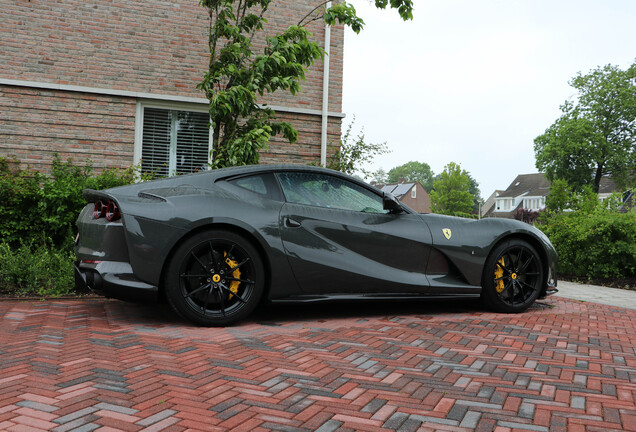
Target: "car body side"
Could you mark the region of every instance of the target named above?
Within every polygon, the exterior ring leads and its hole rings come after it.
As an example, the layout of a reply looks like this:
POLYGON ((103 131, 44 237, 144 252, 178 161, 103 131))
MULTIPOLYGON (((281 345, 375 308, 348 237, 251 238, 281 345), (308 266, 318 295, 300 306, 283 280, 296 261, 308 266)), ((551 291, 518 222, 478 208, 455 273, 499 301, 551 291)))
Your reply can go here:
MULTIPOLYGON (((285 203, 282 193, 267 197, 251 192, 228 181, 237 177, 291 170, 325 173, 323 169, 294 166, 265 166, 261 168, 240 168, 220 170, 115 188, 103 191, 84 191, 88 204, 78 218, 79 240, 76 249, 78 260, 78 281, 110 297, 134 300, 154 300, 160 296, 163 272, 175 249, 184 240, 206 229, 213 228, 237 232, 252 242, 262 255, 267 273, 267 298, 272 301, 329 299, 350 293, 345 286, 316 297, 320 293, 304 291, 289 261, 295 258, 286 248, 281 233, 285 229, 281 211, 285 203), (122 219, 114 222, 93 218, 93 202, 99 199, 114 200, 122 211, 122 219)), ((434 297, 461 296, 480 296, 484 264, 494 246, 513 237, 524 239, 535 247, 546 266, 549 282, 543 290, 556 285, 553 266, 556 261, 556 254, 548 239, 537 229, 521 222, 498 219, 473 220, 432 214, 419 215, 405 207, 402 214, 377 215, 369 214, 369 231, 377 221, 390 221, 394 218, 407 217, 413 220, 413 232, 403 234, 407 240, 412 233, 413 244, 426 237, 430 243, 416 255, 413 248, 393 248, 391 253, 403 254, 401 259, 415 263, 409 268, 390 267, 351 252, 337 242, 318 234, 325 247, 315 249, 315 258, 331 252, 347 257, 351 276, 380 285, 386 280, 400 281, 417 276, 422 288, 420 292, 377 289, 376 296, 424 295, 434 297), (374 264, 383 271, 368 272, 374 264), (356 266, 351 262, 357 259, 365 259, 356 266)), ((362 182, 334 171, 329 174, 361 185, 381 197, 383 193, 362 182)))

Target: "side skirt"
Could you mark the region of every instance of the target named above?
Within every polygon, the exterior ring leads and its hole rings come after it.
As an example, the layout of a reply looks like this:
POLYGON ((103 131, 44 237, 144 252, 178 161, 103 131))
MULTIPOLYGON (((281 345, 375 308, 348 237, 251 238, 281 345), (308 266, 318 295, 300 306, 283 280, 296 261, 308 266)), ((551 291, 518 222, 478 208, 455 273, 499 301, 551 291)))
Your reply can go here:
POLYGON ((324 302, 353 301, 393 301, 416 300, 439 299, 468 299, 472 298, 479 299, 480 293, 470 294, 465 293, 461 294, 425 294, 415 295, 410 293, 408 294, 337 294, 315 295, 302 295, 270 300, 273 303, 301 303, 324 302))

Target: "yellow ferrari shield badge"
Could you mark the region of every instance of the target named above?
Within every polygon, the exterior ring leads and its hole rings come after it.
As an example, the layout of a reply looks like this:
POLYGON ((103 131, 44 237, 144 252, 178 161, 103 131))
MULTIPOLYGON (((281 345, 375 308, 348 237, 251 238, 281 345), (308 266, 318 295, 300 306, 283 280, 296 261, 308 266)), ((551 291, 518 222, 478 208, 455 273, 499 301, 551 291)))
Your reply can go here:
POLYGON ((452 233, 450 229, 449 228, 445 228, 442 230, 444 235, 447 239, 450 239, 452 235, 452 233))

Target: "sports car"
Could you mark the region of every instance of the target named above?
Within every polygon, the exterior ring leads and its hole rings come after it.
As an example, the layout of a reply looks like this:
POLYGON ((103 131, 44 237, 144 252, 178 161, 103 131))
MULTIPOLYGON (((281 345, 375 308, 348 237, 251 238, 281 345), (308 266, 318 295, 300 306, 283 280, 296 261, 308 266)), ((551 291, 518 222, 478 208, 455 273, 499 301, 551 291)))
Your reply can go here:
POLYGON ((556 253, 548 238, 537 229, 520 221, 496 218, 478 220, 431 214, 418 214, 391 195, 352 177, 324 168, 294 165, 259 165, 206 171, 99 191, 84 190, 88 203, 77 218, 76 283, 108 297, 133 301, 166 300, 179 315, 199 325, 216 326, 229 325, 248 316, 260 302, 306 302, 372 299, 376 300, 452 298, 468 297, 482 300, 491 309, 501 312, 522 312, 537 299, 556 292, 556 253))

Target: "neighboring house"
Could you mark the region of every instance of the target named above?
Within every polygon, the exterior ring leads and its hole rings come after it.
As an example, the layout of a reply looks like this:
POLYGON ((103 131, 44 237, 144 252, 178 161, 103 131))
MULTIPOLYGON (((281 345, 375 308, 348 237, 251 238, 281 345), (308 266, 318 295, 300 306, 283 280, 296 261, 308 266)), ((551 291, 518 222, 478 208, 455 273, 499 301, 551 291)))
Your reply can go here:
MULTIPOLYGON (((610 178, 602 177, 599 186, 599 190, 598 197, 600 201, 604 201, 619 190, 615 182, 610 178)), ((622 212, 626 212, 634 207, 634 190, 628 190, 623 192, 620 198, 622 202, 619 210, 622 212)))
POLYGON ((543 173, 537 173, 535 174, 528 174, 518 175, 506 190, 495 192, 494 200, 494 204, 485 214, 486 217, 495 217, 514 218, 514 212, 520 207, 527 210, 538 211, 545 208, 545 201, 550 189, 550 182, 543 173))
POLYGON ((503 190, 495 190, 482 205, 480 211, 480 217, 483 217, 490 212, 490 211, 496 203, 496 197, 503 193, 503 190))
MULTIPOLYGON (((108 166, 126 167, 143 160, 143 168, 165 174, 176 172, 183 173, 199 169, 207 163, 210 149, 210 132, 208 128, 208 101, 196 86, 202 79, 209 62, 208 42, 209 16, 198 0, 113 2, 74 0, 60 0, 55 2, 3 1, 0 16, 0 157, 13 157, 37 169, 47 170, 56 152, 64 159, 71 158, 81 163, 89 157, 97 168, 108 166)), ((279 119, 291 122, 299 132, 298 142, 292 145, 280 138, 274 138, 261 157, 262 162, 306 163, 320 160, 321 145, 339 141, 341 118, 344 28, 339 25, 331 28, 328 61, 319 61, 308 71, 300 93, 293 97, 284 93, 267 94, 259 102, 266 103, 276 111, 279 119), (328 122, 323 134, 323 118, 328 122), (329 103, 323 110, 323 99, 329 103)), ((313 9, 315 1, 279 0, 266 13, 268 30, 280 31, 299 20, 313 9)), ((316 20, 307 27, 323 45, 327 34, 324 25, 316 20)), ((263 37, 255 39, 255 44, 263 47, 263 37)))
POLYGON ((399 182, 396 184, 388 184, 384 185, 376 184, 373 185, 384 192, 388 192, 395 196, 398 200, 419 213, 431 213, 430 202, 430 198, 428 193, 420 182, 399 182))
MULTIPOLYGON (((546 199, 549 194, 551 183, 542 172, 535 174, 530 174, 518 175, 506 190, 502 191, 495 191, 484 205, 482 213, 483 217, 496 217, 513 218, 516 211, 521 208, 530 211, 539 211, 545 209, 546 205, 546 199), (495 202, 490 207, 485 209, 491 200, 495 202)), ((604 201, 612 194, 618 191, 617 185, 611 178, 603 177, 600 183, 598 196, 600 201, 604 201)), ((633 191, 626 191, 622 197, 623 205, 620 210, 626 210, 632 206, 633 196, 633 191)))

